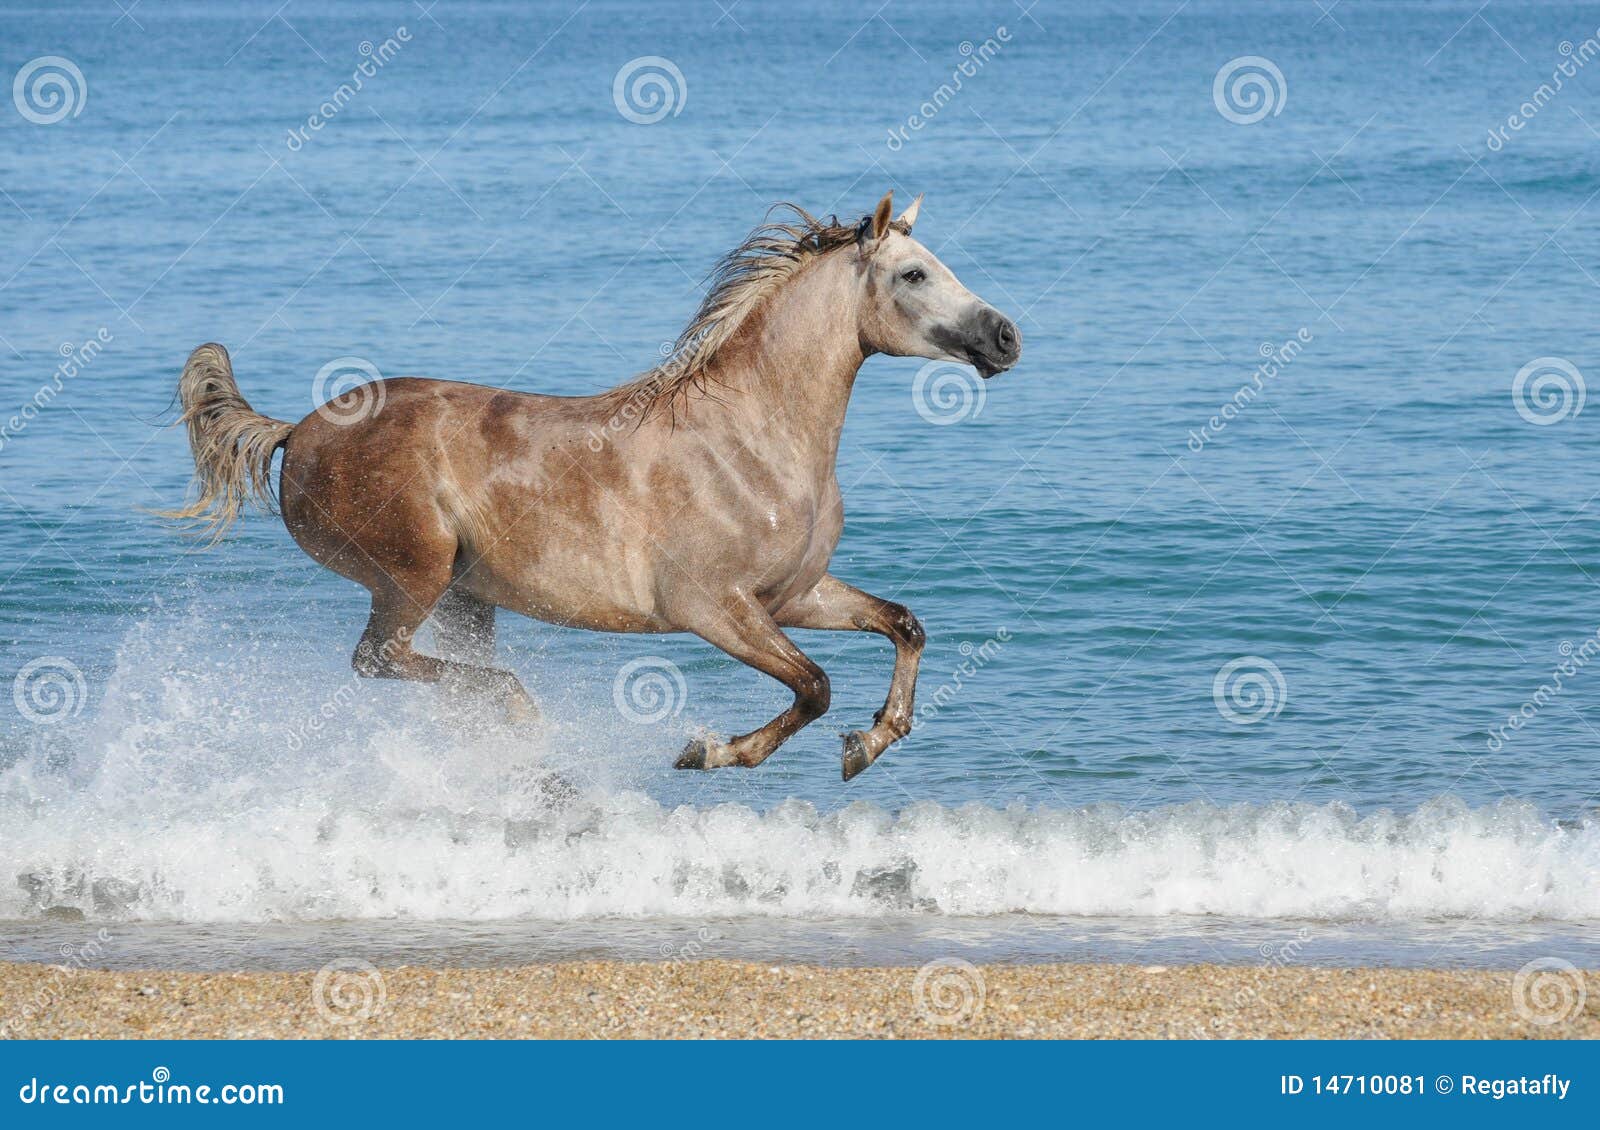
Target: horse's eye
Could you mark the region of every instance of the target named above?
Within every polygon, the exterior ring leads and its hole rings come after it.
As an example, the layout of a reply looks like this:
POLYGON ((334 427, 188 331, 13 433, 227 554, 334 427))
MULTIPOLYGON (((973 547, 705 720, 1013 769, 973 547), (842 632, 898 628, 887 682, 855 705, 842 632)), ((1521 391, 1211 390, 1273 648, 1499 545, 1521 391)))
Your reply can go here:
POLYGON ((926 276, 925 272, 919 268, 913 268, 903 272, 901 277, 905 282, 913 284, 919 283, 925 280, 926 276))

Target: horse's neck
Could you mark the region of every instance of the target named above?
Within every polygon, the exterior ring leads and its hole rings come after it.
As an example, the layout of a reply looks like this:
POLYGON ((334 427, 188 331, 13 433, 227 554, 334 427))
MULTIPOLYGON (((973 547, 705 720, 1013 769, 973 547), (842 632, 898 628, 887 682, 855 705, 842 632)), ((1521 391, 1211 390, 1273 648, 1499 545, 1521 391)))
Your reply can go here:
POLYGON ((833 252, 805 267, 751 316, 719 354, 714 377, 728 392, 721 395, 729 412, 757 449, 774 447, 785 457, 800 455, 825 462, 828 470, 832 469, 853 385, 864 356, 859 340, 855 284, 847 252, 833 252))

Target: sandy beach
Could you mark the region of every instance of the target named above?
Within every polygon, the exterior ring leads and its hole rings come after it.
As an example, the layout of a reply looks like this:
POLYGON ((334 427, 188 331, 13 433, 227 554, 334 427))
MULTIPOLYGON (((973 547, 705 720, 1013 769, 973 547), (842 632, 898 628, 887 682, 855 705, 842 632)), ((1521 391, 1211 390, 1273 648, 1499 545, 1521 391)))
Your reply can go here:
POLYGON ((707 961, 667 962, 575 962, 492 969, 372 968, 356 962, 338 963, 319 973, 198 973, 110 971, 0 963, 0 1033, 11 1037, 66 1038, 1310 1038, 1600 1038, 1600 994, 1587 993, 1597 974, 1562 970, 1530 976, 1498 971, 1193 966, 948 964, 917 968, 825 968, 707 961))

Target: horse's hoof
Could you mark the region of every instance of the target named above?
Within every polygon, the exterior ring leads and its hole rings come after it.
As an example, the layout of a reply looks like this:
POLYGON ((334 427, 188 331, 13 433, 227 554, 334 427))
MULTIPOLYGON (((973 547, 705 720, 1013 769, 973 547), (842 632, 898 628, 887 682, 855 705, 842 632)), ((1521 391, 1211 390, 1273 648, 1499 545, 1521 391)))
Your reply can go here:
POLYGON ((863 733, 854 731, 845 734, 843 739, 844 749, 842 760, 842 780, 849 781, 866 769, 873 762, 866 749, 863 733))
POLYGON ((685 770, 702 770, 708 768, 708 755, 711 750, 711 744, 705 738, 695 738, 689 742, 674 764, 674 769, 685 770))

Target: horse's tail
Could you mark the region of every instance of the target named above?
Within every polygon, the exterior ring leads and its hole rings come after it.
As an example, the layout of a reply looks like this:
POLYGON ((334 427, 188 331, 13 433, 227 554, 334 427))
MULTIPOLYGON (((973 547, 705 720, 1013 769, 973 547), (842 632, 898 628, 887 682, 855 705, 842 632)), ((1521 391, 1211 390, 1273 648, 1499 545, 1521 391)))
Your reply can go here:
POLYGON ((193 350, 179 378, 178 397, 183 411, 179 422, 186 424, 195 466, 194 481, 198 495, 192 503, 178 510, 156 511, 161 517, 192 522, 211 544, 217 542, 236 519, 245 503, 252 501, 266 513, 277 513, 271 475, 274 451, 287 442, 294 425, 255 413, 238 389, 227 350, 219 344, 207 343, 193 350))

